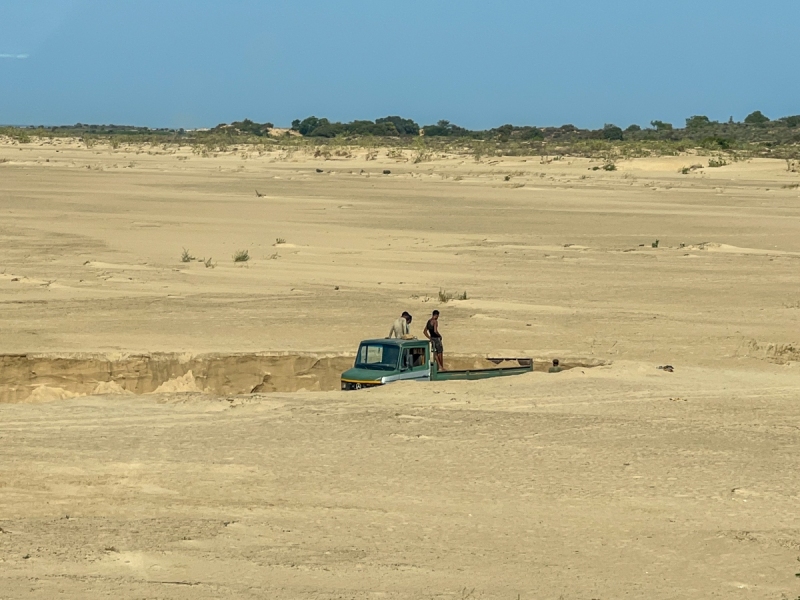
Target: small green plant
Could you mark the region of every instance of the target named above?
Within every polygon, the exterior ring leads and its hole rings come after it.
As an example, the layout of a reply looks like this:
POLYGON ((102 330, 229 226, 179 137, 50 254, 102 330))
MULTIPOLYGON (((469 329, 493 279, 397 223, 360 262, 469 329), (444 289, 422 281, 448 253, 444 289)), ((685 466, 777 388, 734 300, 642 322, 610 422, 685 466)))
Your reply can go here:
POLYGON ((687 167, 685 166, 681 168, 680 173, 686 175, 691 173, 692 171, 691 167, 687 167))
POLYGON ((613 162, 609 161, 603 165, 602 169, 606 171, 616 171, 617 169, 616 165, 613 162))
POLYGON ((275 244, 278 245, 285 244, 287 239, 279 237, 277 238, 276 239, 275 244))
POLYGON ((187 249, 183 247, 183 251, 181 257, 181 262, 186 263, 190 262, 195 260, 195 257, 191 255, 187 249))
POLYGON ((19 130, 15 130, 8 134, 12 139, 20 143, 30 143, 31 138, 26 132, 19 130))
POLYGON ((710 158, 708 166, 711 168, 715 168, 722 167, 728 165, 727 161, 726 161, 722 158, 710 158))
POLYGON ((206 268, 215 268, 216 264, 212 262, 212 258, 211 257, 207 258, 209 259, 203 260, 203 264, 204 264, 206 268))
POLYGON ((242 262, 246 262, 250 260, 249 250, 245 249, 246 250, 242 250, 236 251, 233 255, 233 261, 236 263, 242 262))
POLYGON ((468 295, 466 291, 459 294, 448 292, 446 290, 440 289, 438 293, 438 298, 441 303, 446 303, 452 300, 468 300, 468 295))
POLYGON ((271 260, 277 260, 279 257, 279 253, 276 252, 268 257, 271 260))
POLYGON ((658 248, 659 246, 659 241, 657 238, 655 241, 651 243, 651 247, 654 248, 658 248))

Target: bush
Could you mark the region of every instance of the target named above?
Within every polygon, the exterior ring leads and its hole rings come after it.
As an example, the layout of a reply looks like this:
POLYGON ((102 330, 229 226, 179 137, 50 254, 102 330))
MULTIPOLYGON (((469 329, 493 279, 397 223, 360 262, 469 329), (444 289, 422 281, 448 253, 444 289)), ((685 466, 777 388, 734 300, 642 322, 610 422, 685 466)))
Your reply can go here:
POLYGON ((711 122, 707 116, 701 115, 696 115, 686 119, 686 129, 696 129, 711 125, 711 122))
POLYGON ((606 124, 602 131, 602 135, 603 139, 610 140, 616 140, 620 141, 623 140, 623 132, 621 128, 615 125, 611 124, 606 124))
POLYGON ((750 114, 745 118, 744 122, 747 124, 761 124, 766 123, 771 120, 760 112, 762 111, 755 111, 750 114))
POLYGON ((791 128, 797 127, 800 123, 800 115, 795 115, 793 116, 785 117, 780 120, 786 123, 787 126, 791 128))
POLYGON ((545 136, 542 130, 536 127, 525 126, 518 128, 518 136, 520 140, 529 141, 540 140, 544 140, 545 136))
POLYGON ((659 120, 651 121, 651 126, 657 131, 669 131, 673 130, 673 125, 669 123, 663 122, 659 120))
POLYGON ((626 128, 625 131, 627 133, 632 133, 641 131, 641 127, 637 124, 632 124, 626 128))
POLYGON ((721 149, 725 150, 730 149, 732 141, 731 139, 714 136, 705 138, 701 141, 701 146, 712 149, 721 149))
POLYGON ((270 129, 274 128, 272 123, 259 124, 249 119, 245 119, 242 121, 231 123, 230 127, 242 133, 249 134, 261 137, 261 136, 268 135, 270 129))
POLYGON ((410 119, 405 119, 398 116, 387 116, 387 117, 376 119, 375 123, 379 125, 382 124, 391 123, 394 127, 397 133, 401 135, 419 135, 420 127, 417 123, 410 119))
POLYGON ((236 263, 241 262, 245 262, 250 261, 249 250, 245 249, 246 250, 240 250, 235 252, 233 256, 233 261, 236 263))
POLYGON ((720 157, 718 158, 711 158, 710 157, 708 166, 711 168, 716 168, 725 166, 729 163, 722 158, 720 157))
POLYGON ((296 119, 292 123, 291 129, 296 131, 305 136, 310 134, 315 129, 320 126, 322 121, 328 122, 326 118, 321 120, 313 116, 311 116, 301 121, 296 119))
POLYGON ((446 120, 441 120, 435 125, 424 126, 422 130, 424 135, 430 137, 463 137, 471 135, 473 133, 466 129, 453 124, 446 120))

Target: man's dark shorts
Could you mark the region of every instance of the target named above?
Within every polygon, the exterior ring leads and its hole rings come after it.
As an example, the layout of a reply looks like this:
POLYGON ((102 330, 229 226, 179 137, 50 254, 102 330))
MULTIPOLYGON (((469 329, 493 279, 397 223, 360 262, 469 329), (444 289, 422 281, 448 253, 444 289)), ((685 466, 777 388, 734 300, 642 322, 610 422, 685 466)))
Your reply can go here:
POLYGON ((432 348, 434 353, 439 354, 443 353, 443 348, 442 339, 440 338, 431 338, 431 340, 432 348))

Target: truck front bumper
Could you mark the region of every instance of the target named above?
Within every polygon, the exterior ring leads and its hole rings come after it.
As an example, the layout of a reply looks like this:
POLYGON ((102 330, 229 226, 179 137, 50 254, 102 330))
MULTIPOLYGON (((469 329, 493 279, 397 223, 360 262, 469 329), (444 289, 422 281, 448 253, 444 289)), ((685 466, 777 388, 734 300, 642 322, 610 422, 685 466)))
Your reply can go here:
POLYGON ((382 381, 362 381, 346 380, 342 379, 341 382, 341 389, 349 391, 350 390, 356 390, 383 385, 382 381))

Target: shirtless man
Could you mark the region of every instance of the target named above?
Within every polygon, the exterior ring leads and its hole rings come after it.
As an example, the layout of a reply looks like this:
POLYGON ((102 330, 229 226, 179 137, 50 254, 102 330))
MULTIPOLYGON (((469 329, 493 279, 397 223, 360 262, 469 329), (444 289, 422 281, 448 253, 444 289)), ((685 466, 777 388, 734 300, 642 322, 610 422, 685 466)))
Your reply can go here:
POLYGON ((431 317, 427 322, 424 331, 425 336, 430 340, 432 347, 432 352, 438 365, 439 371, 444 371, 443 358, 443 350, 442 337, 438 330, 439 310, 434 310, 431 317))
POLYGON ((410 324, 412 320, 412 316, 406 311, 404 311, 401 316, 394 323, 387 337, 390 338, 395 337, 399 339, 410 339, 410 324))

